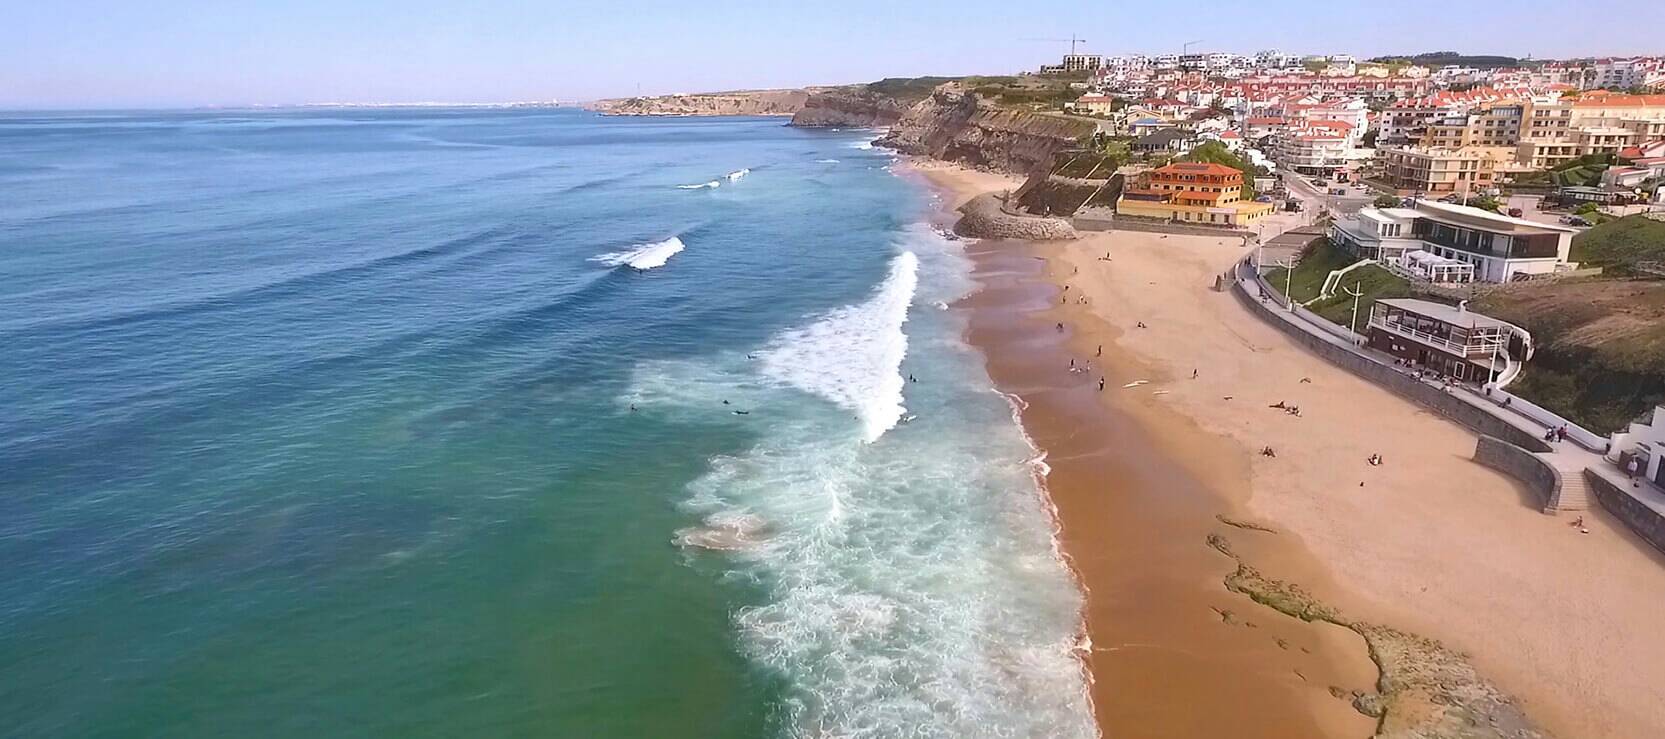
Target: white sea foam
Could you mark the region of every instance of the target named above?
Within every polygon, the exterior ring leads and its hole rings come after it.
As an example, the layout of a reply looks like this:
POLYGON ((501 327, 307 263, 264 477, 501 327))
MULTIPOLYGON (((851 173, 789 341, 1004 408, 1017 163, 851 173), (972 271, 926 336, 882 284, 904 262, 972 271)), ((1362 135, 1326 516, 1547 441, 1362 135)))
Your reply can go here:
POLYGON ((817 163, 830 164, 835 164, 841 161, 837 159, 828 158, 824 159, 820 159, 816 160, 817 163))
POLYGON ((638 245, 628 250, 600 255, 590 260, 611 266, 628 266, 637 270, 644 271, 665 265, 671 257, 685 249, 685 245, 679 237, 674 236, 662 241, 638 245))
POLYGON ((874 148, 873 141, 870 140, 866 141, 861 141, 850 144, 850 148, 861 150, 870 150, 874 148))
POLYGON ((678 189, 692 190, 703 189, 714 189, 720 186, 722 182, 715 180, 704 182, 704 183, 684 185, 677 185, 678 189))
POLYGON ((749 168, 742 168, 742 169, 730 173, 725 177, 731 182, 736 182, 752 172, 749 168))
POLYGON ((743 352, 647 361, 636 366, 618 405, 636 404, 645 421, 680 424, 741 424, 756 433, 754 446, 711 458, 707 472, 689 484, 683 506, 690 525, 676 534, 688 557, 725 566, 730 577, 757 586, 761 599, 733 616, 741 652, 757 667, 784 680, 778 709, 785 736, 804 739, 997 736, 1096 737, 1082 659, 1081 594, 1056 547, 1052 514, 1038 488, 1046 466, 1012 422, 1023 401, 994 398, 979 357, 961 342, 965 316, 949 310, 907 314, 910 301, 954 301, 973 287, 959 246, 922 225, 908 228, 883 280, 865 300, 811 318, 801 327, 783 332, 752 360, 743 352), (904 389, 914 420, 868 444, 869 419, 896 418, 904 389), (741 422, 725 409, 741 406, 754 411, 741 422), (902 382, 913 371, 923 379, 916 385, 902 382))
POLYGON ((903 398, 904 380, 899 369, 907 350, 908 339, 903 329, 917 284, 918 259, 912 251, 899 253, 891 262, 889 274, 866 302, 837 309, 804 327, 785 332, 762 354, 764 374, 801 390, 818 395, 856 413, 861 424, 863 441, 874 442, 895 425, 904 412, 903 398))

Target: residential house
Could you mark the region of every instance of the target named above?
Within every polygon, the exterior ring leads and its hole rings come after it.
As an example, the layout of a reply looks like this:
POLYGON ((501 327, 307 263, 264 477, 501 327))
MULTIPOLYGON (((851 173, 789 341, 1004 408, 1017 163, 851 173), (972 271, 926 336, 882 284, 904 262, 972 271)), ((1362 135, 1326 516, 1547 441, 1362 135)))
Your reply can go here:
POLYGON ((1141 154, 1182 154, 1191 150, 1198 142, 1197 136, 1193 131, 1177 128, 1166 128, 1137 139, 1130 145, 1133 152, 1141 154))

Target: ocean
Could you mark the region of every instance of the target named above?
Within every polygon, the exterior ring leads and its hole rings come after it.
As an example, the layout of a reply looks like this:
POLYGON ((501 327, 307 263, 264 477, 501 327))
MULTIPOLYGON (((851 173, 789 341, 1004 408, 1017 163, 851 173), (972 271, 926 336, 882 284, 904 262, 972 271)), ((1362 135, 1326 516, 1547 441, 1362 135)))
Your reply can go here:
POLYGON ((0 736, 1090 737, 1095 734, 1077 645, 1082 597, 1057 552, 1038 459, 963 335, 965 316, 949 306, 974 288, 963 245, 928 226, 931 194, 899 174, 871 131, 794 130, 778 119, 626 119, 549 109, 303 109, 299 110, 0 114, 0 736))

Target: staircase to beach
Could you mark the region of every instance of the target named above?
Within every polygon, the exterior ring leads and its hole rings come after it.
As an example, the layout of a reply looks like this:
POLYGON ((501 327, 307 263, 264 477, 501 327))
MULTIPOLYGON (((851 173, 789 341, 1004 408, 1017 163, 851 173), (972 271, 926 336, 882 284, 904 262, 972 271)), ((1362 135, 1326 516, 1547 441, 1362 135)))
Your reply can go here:
POLYGON ((1584 511, 1589 509, 1590 494, 1584 471, 1589 465, 1589 455, 1577 455, 1559 452, 1544 455, 1560 474, 1561 480, 1560 494, 1555 510, 1560 511, 1584 511))

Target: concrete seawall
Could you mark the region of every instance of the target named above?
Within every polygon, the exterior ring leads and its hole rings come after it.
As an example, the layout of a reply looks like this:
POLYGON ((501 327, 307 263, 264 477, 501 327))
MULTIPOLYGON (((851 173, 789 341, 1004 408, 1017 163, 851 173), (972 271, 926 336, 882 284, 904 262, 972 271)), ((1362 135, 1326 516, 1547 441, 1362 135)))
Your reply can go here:
POLYGON ((1605 477, 1587 470, 1584 474, 1591 493, 1597 498, 1601 505, 1619 519, 1635 533, 1661 552, 1665 554, 1665 519, 1651 508, 1634 498, 1605 477))
POLYGON ((1338 338, 1334 339, 1318 336, 1290 322, 1297 319, 1283 315, 1270 303, 1263 303, 1253 296, 1240 284, 1234 292, 1239 301, 1270 324, 1323 358, 1412 401, 1429 408, 1466 427, 1483 435, 1490 436, 1531 452, 1548 452, 1553 450, 1547 442, 1435 387, 1408 376, 1394 368, 1357 354, 1338 338))
POLYGON ((1555 511, 1559 506, 1563 484, 1561 473, 1544 459, 1516 445, 1488 435, 1481 435, 1478 441, 1473 459, 1477 462, 1520 480, 1534 492, 1545 511, 1555 511))

